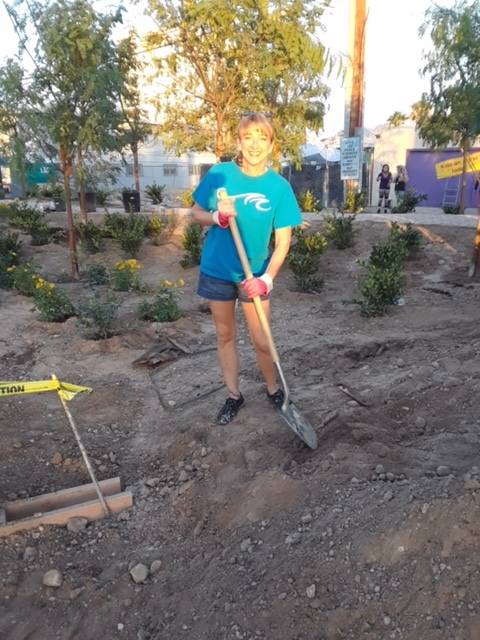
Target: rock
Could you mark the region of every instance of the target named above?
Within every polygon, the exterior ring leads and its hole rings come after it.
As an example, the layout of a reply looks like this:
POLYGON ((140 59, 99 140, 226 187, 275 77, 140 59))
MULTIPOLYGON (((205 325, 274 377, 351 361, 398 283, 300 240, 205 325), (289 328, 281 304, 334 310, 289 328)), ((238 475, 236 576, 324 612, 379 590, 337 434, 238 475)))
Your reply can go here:
POLYGON ((57 452, 54 453, 50 461, 53 465, 57 465, 62 463, 63 461, 63 457, 61 453, 57 451, 57 452))
POLYGON ((470 478, 472 479, 467 479, 464 484, 465 491, 466 490, 479 490, 480 488, 480 481, 474 478, 470 478))
POLYGON ((37 552, 35 548, 30 546, 27 546, 24 551, 23 556, 23 560, 26 562, 31 562, 35 560, 37 555, 37 552))
POLYGON ((442 477, 448 476, 451 472, 450 468, 448 466, 444 465, 441 465, 437 467, 436 472, 437 476, 442 477))
POLYGON ((316 592, 316 586, 317 585, 313 584, 308 587, 307 586, 306 592, 307 598, 311 599, 315 598, 316 592))
POLYGON ((206 447, 202 447, 200 451, 200 455, 202 458, 207 456, 208 454, 208 449, 206 447))
POLYGON ((62 585, 63 581, 63 577, 60 571, 56 569, 52 569, 48 571, 43 575, 43 579, 42 581, 45 586, 54 588, 58 588, 62 585))
POLYGON ((387 502, 393 499, 394 495, 392 491, 388 490, 389 491, 386 491, 383 497, 383 501, 386 502, 387 502))
POLYGON ((301 533, 297 532, 290 534, 285 538, 285 544, 290 545, 295 545, 300 543, 302 538, 301 533))
POLYGON ((387 473, 386 474, 386 480, 392 482, 395 480, 395 475, 393 473, 389 472, 387 473))
POLYGON ((81 517, 73 517, 68 520, 66 527, 68 531, 76 534, 84 530, 88 523, 88 519, 81 517))
POLYGON ((396 361, 396 364, 398 368, 403 368, 405 366, 405 362, 402 358, 398 358, 396 361))
POLYGON ((241 551, 244 552, 250 551, 252 548, 252 542, 251 538, 246 538, 241 542, 240 547, 241 551))
POLYGON ((146 486, 151 488, 155 487, 160 483, 160 479, 156 477, 152 477, 154 478, 147 478, 149 479, 145 480, 145 484, 146 486))
POLYGON ((426 425, 426 421, 424 417, 418 416, 415 420, 415 427, 419 429, 424 429, 426 425))
POLYGON ((148 576, 149 571, 147 567, 141 563, 137 563, 130 571, 130 575, 133 581, 137 584, 144 583, 148 576))
POLYGON ((150 568, 150 575, 154 575, 159 572, 162 566, 162 560, 158 559, 156 559, 151 563, 150 568))
POLYGON ((307 524, 311 522, 312 522, 312 514, 310 513, 308 513, 303 516, 302 515, 301 521, 303 524, 307 524))
POLYGON ((384 616, 384 617, 383 621, 385 626, 389 626, 391 623, 391 618, 388 616, 384 616))
POLYGON ((385 473, 385 469, 383 465, 381 464, 377 464, 375 468, 375 473, 378 475, 383 474, 385 473))
POLYGON ((278 599, 281 600, 285 600, 287 597, 287 593, 285 592, 283 592, 279 594, 278 599))
POLYGON ((179 475, 178 482, 181 483, 185 483, 188 479, 189 477, 187 472, 183 469, 180 473, 179 475))

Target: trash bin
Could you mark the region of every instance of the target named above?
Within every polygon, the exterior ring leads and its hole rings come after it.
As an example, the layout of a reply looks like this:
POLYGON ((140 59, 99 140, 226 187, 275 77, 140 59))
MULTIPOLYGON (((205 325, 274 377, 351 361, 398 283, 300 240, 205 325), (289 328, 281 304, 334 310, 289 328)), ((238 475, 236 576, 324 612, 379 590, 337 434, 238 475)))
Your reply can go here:
POLYGON ((139 191, 135 190, 124 190, 122 193, 122 197, 124 208, 127 213, 134 212, 140 212, 140 195, 139 191))

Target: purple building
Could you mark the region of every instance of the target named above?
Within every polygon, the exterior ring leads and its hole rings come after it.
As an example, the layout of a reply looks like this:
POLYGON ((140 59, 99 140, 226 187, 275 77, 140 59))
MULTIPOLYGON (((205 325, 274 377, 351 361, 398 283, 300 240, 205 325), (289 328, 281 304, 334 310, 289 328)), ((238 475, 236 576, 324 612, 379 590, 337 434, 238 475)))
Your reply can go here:
MULTIPOLYGON (((419 149, 407 149, 406 169, 409 177, 408 188, 412 188, 421 193, 427 194, 428 198, 418 206, 442 207, 444 203, 445 193, 448 189, 450 197, 457 190, 459 195, 460 176, 448 179, 437 180, 435 168, 436 163, 462 156, 462 151, 456 147, 443 150, 419 149)), ((474 189, 475 175, 468 172, 466 191, 466 207, 476 207, 476 201, 474 189)), ((480 148, 473 148, 471 152, 478 152, 480 148)))

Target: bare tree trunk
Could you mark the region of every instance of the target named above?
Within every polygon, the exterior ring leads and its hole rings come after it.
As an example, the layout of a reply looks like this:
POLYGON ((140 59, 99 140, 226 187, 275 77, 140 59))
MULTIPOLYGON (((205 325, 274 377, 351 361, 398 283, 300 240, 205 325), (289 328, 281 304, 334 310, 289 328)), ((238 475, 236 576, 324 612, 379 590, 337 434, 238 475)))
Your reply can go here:
POLYGON ((60 147, 60 153, 59 153, 63 175, 64 187, 66 204, 67 218, 69 253, 71 273, 72 278, 79 280, 79 269, 76 242, 76 237, 73 217, 71 192, 70 185, 70 178, 72 174, 72 167, 71 158, 63 147, 60 147))
POLYGON ((83 161, 82 150, 80 145, 78 145, 77 152, 77 163, 79 179, 79 192, 80 196, 79 200, 81 217, 84 222, 88 221, 87 203, 86 201, 85 184, 83 170, 83 161))
POLYGON ((140 194, 140 172, 139 168, 138 149, 138 142, 133 142, 131 146, 132 153, 133 159, 133 174, 134 178, 135 190, 140 194))

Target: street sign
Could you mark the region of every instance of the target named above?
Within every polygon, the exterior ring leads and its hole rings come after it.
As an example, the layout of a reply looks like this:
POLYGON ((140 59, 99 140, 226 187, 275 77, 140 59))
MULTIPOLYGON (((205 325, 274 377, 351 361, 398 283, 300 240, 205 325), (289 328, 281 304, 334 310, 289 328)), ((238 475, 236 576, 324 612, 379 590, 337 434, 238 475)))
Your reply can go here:
POLYGON ((341 180, 359 180, 360 176, 360 137, 351 137, 342 139, 341 144, 341 180))
MULTIPOLYGON (((435 165, 437 179, 440 180, 462 175, 463 171, 463 156, 457 156, 457 157, 444 161, 440 162, 435 165)), ((469 173, 480 171, 480 152, 476 152, 467 155, 466 172, 469 173)))

